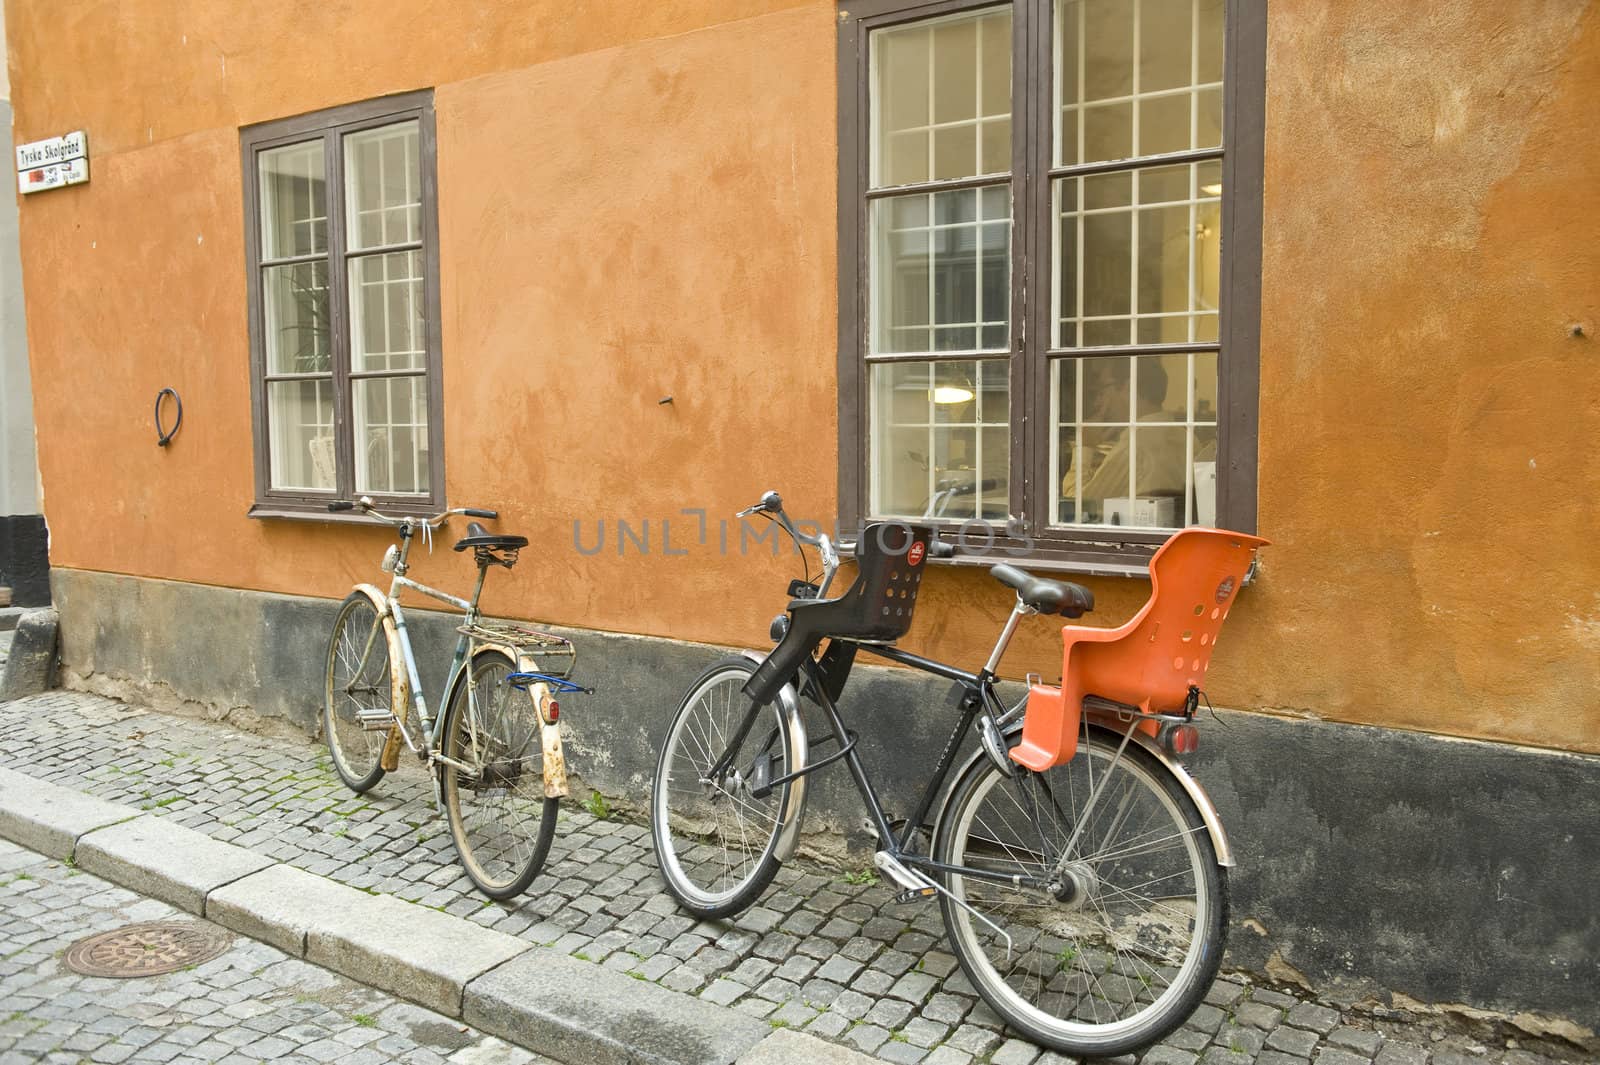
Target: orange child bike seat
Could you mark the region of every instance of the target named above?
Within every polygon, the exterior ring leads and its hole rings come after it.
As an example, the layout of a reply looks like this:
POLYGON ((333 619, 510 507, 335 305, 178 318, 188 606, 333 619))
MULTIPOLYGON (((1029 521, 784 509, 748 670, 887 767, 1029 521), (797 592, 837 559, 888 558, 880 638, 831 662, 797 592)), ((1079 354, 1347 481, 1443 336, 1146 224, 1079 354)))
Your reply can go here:
POLYGON ((1063 627, 1064 655, 1061 688, 1036 683, 1029 691, 1021 743, 1010 752, 1014 761, 1037 772, 1069 761, 1075 753, 1084 697, 1091 694, 1140 708, 1145 713, 1177 710, 1185 703, 1190 685, 1201 686, 1223 621, 1227 617, 1256 549, 1270 542, 1257 536, 1207 528, 1190 528, 1174 533, 1150 560, 1151 597, 1135 616, 1119 628, 1107 629, 1068 625, 1063 627))

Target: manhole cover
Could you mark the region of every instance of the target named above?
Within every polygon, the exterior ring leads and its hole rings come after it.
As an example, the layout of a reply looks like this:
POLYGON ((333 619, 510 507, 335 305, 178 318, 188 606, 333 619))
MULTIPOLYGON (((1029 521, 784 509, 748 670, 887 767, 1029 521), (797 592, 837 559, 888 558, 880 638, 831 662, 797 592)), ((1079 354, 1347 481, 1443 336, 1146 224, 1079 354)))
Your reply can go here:
POLYGON ((64 962, 73 971, 90 976, 128 978, 161 975, 206 962, 223 954, 231 944, 231 936, 219 929, 195 923, 177 922, 147 922, 92 936, 74 943, 65 953, 64 962))

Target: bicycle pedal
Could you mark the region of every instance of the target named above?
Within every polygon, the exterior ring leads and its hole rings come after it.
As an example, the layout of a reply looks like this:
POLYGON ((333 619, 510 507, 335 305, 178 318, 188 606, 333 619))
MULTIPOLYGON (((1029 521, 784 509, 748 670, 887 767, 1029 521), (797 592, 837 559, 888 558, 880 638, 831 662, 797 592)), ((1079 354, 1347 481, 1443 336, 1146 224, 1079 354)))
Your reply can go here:
POLYGON ((924 902, 933 899, 938 892, 932 886, 918 889, 910 889, 899 892, 891 900, 894 904, 901 905, 916 902, 924 902))
POLYGON ((363 731, 386 731, 396 725, 397 721, 392 711, 382 708, 359 708, 356 712, 356 720, 363 731))

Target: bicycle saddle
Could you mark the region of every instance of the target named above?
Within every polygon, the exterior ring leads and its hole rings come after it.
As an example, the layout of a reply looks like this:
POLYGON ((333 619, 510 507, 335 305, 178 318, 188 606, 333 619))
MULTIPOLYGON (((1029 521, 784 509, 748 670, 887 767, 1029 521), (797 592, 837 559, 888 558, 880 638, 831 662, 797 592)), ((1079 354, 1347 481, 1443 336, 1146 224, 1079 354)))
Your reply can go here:
POLYGON ((528 545, 528 539, 522 536, 490 534, 479 522, 473 521, 468 524, 467 535, 455 543, 454 550, 459 552, 471 548, 482 548, 494 550, 502 550, 519 549, 528 545))
POLYGON ((991 568, 991 575, 1004 584, 1017 590, 1022 601, 1042 614, 1049 615, 1059 613, 1070 618, 1077 618, 1094 608, 1093 592, 1079 585, 1037 577, 1009 564, 999 564, 991 568))

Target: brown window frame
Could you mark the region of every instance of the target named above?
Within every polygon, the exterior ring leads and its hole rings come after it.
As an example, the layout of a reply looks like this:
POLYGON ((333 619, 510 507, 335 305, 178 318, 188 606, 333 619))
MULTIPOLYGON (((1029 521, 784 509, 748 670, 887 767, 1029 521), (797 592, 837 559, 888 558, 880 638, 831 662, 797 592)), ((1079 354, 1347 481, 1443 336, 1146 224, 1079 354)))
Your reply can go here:
POLYGON ((373 519, 349 513, 329 514, 327 502, 354 497, 355 487, 348 278, 349 249, 345 238, 344 136, 410 119, 418 121, 421 205, 429 456, 428 461, 429 490, 427 496, 367 493, 389 513, 426 515, 445 508, 436 143, 433 92, 427 88, 244 127, 240 130, 248 301, 255 488, 251 517, 295 518, 364 523, 373 519), (334 490, 272 489, 262 279, 263 275, 258 156, 262 151, 320 140, 323 144, 328 205, 326 262, 328 269, 336 481, 334 490))
MULTIPOLYGON (((1010 512, 1021 523, 995 538, 993 550, 958 556, 957 563, 983 565, 1020 555, 1039 568, 1144 577, 1149 557, 1170 532, 1052 526, 1048 521, 1048 431, 1050 304, 1046 297, 1025 305, 1024 294, 1050 291, 1050 184, 1055 177, 1124 168, 1126 163, 1052 167, 1053 35, 1054 0, 840 0, 838 37, 839 220, 839 490, 841 526, 852 529, 868 518, 869 361, 865 358, 870 275, 867 207, 882 190, 870 194, 870 36, 873 31, 955 13, 1010 7, 1013 21, 1013 131, 1013 161, 1008 183, 1013 192, 1010 512)), ((1257 442, 1266 22, 1266 0, 1227 0, 1224 28, 1224 109, 1222 149, 1154 157, 1177 163, 1221 155, 1223 166, 1219 332, 1216 344, 1144 345, 1094 349, 1086 355, 1160 354, 1166 351, 1218 351, 1218 526, 1245 532, 1257 532, 1257 442)), ((939 189, 996 183, 986 178, 926 183, 939 189)), ((945 532, 959 531, 959 523, 940 522, 945 532)))

